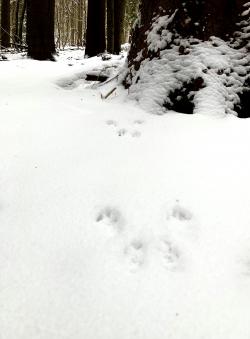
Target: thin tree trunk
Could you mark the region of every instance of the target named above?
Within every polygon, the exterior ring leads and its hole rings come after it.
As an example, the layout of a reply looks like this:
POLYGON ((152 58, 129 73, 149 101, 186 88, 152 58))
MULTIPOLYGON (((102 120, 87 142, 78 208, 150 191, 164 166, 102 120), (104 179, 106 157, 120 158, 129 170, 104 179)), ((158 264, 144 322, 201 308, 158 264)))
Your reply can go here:
POLYGON ((71 14, 70 23, 70 45, 73 46, 74 46, 75 30, 75 7, 73 3, 72 2, 71 11, 70 16, 71 14))
POLYGON ((19 23, 18 36, 19 43, 22 44, 23 36, 23 27, 25 15, 27 7, 27 0, 24 0, 23 3, 20 19, 19 23))
POLYGON ((86 38, 87 22, 87 0, 83 0, 83 8, 84 6, 83 10, 84 14, 83 23, 84 24, 83 35, 84 45, 86 45, 86 38))
POLYGON ((14 35, 13 33, 14 39, 14 43, 15 45, 19 43, 18 33, 19 19, 19 12, 20 4, 20 0, 16 0, 15 14, 14 29, 14 35))
POLYGON ((83 34, 83 0, 79 0, 78 9, 78 22, 77 39, 77 44, 79 46, 77 47, 82 46, 83 34))

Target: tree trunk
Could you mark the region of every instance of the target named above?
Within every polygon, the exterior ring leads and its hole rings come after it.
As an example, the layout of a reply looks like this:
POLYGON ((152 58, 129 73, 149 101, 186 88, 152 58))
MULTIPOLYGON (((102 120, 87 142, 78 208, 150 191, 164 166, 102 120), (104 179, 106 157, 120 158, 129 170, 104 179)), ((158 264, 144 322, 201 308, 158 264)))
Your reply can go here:
POLYGON ((227 39, 232 36, 235 31, 240 12, 247 0, 203 0, 197 1, 187 0, 184 4, 182 0, 144 0, 141 2, 140 9, 141 17, 140 24, 134 29, 132 45, 130 53, 130 59, 136 56, 138 51, 142 50, 145 46, 145 34, 151 27, 153 17, 156 15, 172 14, 177 11, 174 21, 171 28, 174 31, 184 38, 192 36, 202 40, 208 40, 210 36, 215 36, 223 39, 227 39), (154 11, 158 8, 158 12, 154 11))
POLYGON ((73 46, 75 45, 75 7, 73 3, 72 2, 71 11, 70 15, 71 13, 70 28, 70 45, 73 46))
POLYGON ((125 11, 125 0, 116 0, 114 4, 114 52, 115 54, 119 54, 121 49, 121 45, 123 40, 123 27, 125 11))
POLYGON ((88 14, 87 23, 86 44, 86 48, 85 55, 91 57, 99 54, 105 51, 106 46, 105 31, 105 0, 88 0, 88 14))
POLYGON ((114 0, 107 0, 107 50, 108 52, 113 54, 114 52, 114 0))
POLYGON ((250 97, 249 75, 250 63, 249 53, 250 47, 249 37, 250 27, 250 3, 246 0, 202 0, 198 1, 188 0, 184 2, 180 0, 142 0, 140 7, 140 16, 133 30, 131 47, 128 57, 128 71, 124 82, 126 87, 130 87, 130 93, 138 100, 149 107, 151 111, 161 114, 170 109, 185 113, 205 112, 207 107, 204 103, 207 97, 214 107, 211 111, 237 114, 242 117, 246 115, 250 116, 250 100, 245 99, 250 97), (214 58, 222 61, 216 63, 214 58))
POLYGON ((83 45, 83 0, 79 0, 78 7, 78 14, 77 37, 77 45, 78 47, 83 45))
POLYGON ((10 0, 2 0, 1 3, 1 46, 5 48, 9 48, 10 46, 10 0))
POLYGON ((14 17, 13 34, 13 40, 15 41, 13 41, 16 46, 19 44, 18 31, 19 21, 19 17, 20 1, 18 0, 16 0, 15 13, 14 17))
POLYGON ((55 52, 54 33, 54 22, 55 0, 27 0, 27 36, 28 52, 28 56, 34 59, 41 60, 54 60, 53 56, 55 52))
POLYGON ((23 3, 20 19, 19 23, 18 34, 18 40, 20 44, 21 45, 22 45, 23 35, 23 27, 25 15, 27 7, 27 0, 24 0, 23 3))

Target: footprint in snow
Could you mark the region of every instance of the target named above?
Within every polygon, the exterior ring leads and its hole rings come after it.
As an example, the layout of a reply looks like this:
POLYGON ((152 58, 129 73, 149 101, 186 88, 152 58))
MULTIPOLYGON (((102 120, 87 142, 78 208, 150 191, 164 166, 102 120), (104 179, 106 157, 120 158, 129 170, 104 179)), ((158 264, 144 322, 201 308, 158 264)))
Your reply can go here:
POLYGON ((237 256, 238 257, 236 262, 239 270, 240 274, 246 278, 250 279, 250 252, 249 243, 250 239, 246 237, 245 242, 246 243, 242 243, 239 245, 240 251, 237 256))
POLYGON ((107 120, 106 123, 108 126, 112 126, 116 127, 117 126, 117 122, 114 120, 107 120))
POLYGON ((145 261, 145 254, 146 250, 145 245, 142 240, 135 239, 127 246, 126 246, 124 250, 125 258, 127 260, 129 267, 130 271, 133 272, 137 271, 144 263, 145 261))
MULTIPOLYGON (((137 130, 134 130, 130 131, 125 128, 119 128, 117 131, 117 135, 120 137, 127 135, 129 133, 133 138, 137 138, 141 136, 141 132, 137 130)), ((106 125, 110 126, 111 127, 116 127, 118 126, 118 122, 114 120, 111 119, 106 121, 106 125)), ((133 123, 135 125, 140 125, 144 123, 144 122, 145 121, 137 119, 139 120, 134 120, 133 123)))
POLYGON ((172 212, 172 217, 177 219, 181 221, 188 221, 192 219, 192 213, 187 209, 182 206, 178 203, 173 207, 172 212))
POLYGON ((137 138, 141 136, 141 132, 137 131, 133 131, 131 134, 132 137, 137 138))
POLYGON ((181 268, 181 258, 182 260, 181 254, 178 248, 170 241, 168 237, 163 237, 160 241, 159 249, 162 255, 163 263, 163 265, 166 269, 171 271, 175 271, 181 268))
MULTIPOLYGON (((136 130, 135 131, 129 132, 130 135, 134 138, 139 138, 141 136, 141 132, 136 130)), ((127 133, 128 135, 128 131, 125 129, 123 128, 119 130, 118 131, 117 133, 119 137, 125 136, 127 133)))
POLYGON ((136 120, 135 119, 133 123, 137 125, 141 125, 144 124, 144 121, 139 119, 136 120))
POLYGON ((119 210, 113 207, 110 207, 108 206, 104 208, 97 214, 96 218, 96 222, 102 224, 106 226, 115 234, 115 233, 119 233, 122 231, 123 227, 123 222, 121 214, 119 210))
POLYGON ((163 265, 167 270, 172 271, 177 271, 182 270, 183 263, 183 259, 182 254, 178 247, 167 237, 163 237, 160 241, 159 249, 161 253, 162 257, 162 261, 163 265))
POLYGON ((123 128, 121 129, 119 129, 117 133, 119 137, 125 136, 127 134, 127 130, 123 128))
POLYGON ((163 235, 160 239, 160 243, 159 247, 163 260, 163 264, 167 269, 172 270, 178 270, 183 268, 184 260, 186 264, 191 259, 192 261, 192 252, 194 248, 194 240, 196 239, 197 231, 193 218, 193 214, 186 208, 181 205, 178 200, 177 200, 175 205, 171 208, 167 214, 166 219, 167 221, 164 227, 163 235), (190 247, 190 239, 192 243, 192 247, 190 247))
POLYGON ((167 214, 166 219, 167 219, 166 228, 171 235, 171 236, 184 239, 186 238, 194 237, 196 232, 194 224, 193 215, 188 209, 184 207, 177 201, 177 202, 170 210, 167 214))

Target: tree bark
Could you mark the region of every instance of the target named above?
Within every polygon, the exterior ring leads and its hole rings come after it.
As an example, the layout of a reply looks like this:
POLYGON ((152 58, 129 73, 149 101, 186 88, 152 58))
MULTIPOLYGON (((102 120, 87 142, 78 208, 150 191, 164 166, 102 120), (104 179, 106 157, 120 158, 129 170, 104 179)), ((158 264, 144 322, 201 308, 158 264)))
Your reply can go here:
POLYGON ((243 6, 248 1, 244 0, 200 0, 198 1, 188 0, 184 2, 181 0, 142 0, 140 6, 140 19, 133 32, 131 49, 129 55, 129 59, 130 61, 136 57, 137 53, 145 48, 145 33, 151 28, 152 20, 156 15, 168 15, 172 14, 177 10, 176 17, 170 29, 184 38, 193 37, 204 41, 209 39, 209 37, 214 36, 224 39, 227 39, 232 36, 237 27, 236 24, 243 6))
POLYGON ((25 15, 27 7, 27 0, 24 0, 23 3, 20 19, 19 23, 18 34, 18 40, 21 45, 22 45, 23 35, 23 28, 25 15))
POLYGON ((78 7, 78 22, 77 41, 77 45, 78 47, 83 45, 83 0, 79 0, 78 7))
POLYGON ((142 0, 140 6, 140 15, 133 31, 131 47, 128 57, 128 71, 124 81, 125 85, 137 100, 159 114, 172 109, 179 112, 189 113, 202 112, 209 110, 203 102, 207 100, 215 106, 212 110, 221 114, 228 113, 236 114, 240 117, 250 117, 250 60, 249 56, 250 48, 249 34, 250 30, 250 4, 248 0, 201 0, 197 1, 189 0, 142 0), (147 92, 147 88, 156 88, 159 94, 147 92), (215 54, 225 63, 213 62, 215 54), (207 55, 204 51, 205 45, 207 49, 207 55), (164 76, 164 70, 169 73, 164 76), (217 91, 213 92, 214 85, 217 91))
POLYGON ((70 45, 73 46, 75 45, 75 26, 76 22, 75 17, 75 12, 76 12, 74 4, 72 2, 71 10, 71 14, 70 12, 71 17, 70 24, 70 45))
POLYGON ((91 57, 99 54, 105 51, 106 46, 105 31, 105 0, 88 0, 88 14, 87 23, 86 44, 86 48, 85 55, 91 57))
POLYGON ((113 54, 114 52, 114 0, 107 0, 107 50, 108 52, 113 54))
POLYGON ((13 33, 13 40, 15 41, 13 41, 15 45, 19 44, 18 32, 19 22, 19 17, 20 1, 18 0, 16 0, 15 13, 14 17, 13 20, 14 18, 13 33))
POLYGON ((125 0, 116 0, 114 4, 114 54, 119 54, 121 50, 121 46, 123 39, 123 27, 125 11, 125 0))
POLYGON ((54 36, 54 22, 55 0, 27 0, 27 36, 28 52, 28 56, 34 59, 41 60, 54 60, 55 49, 54 36))
POLYGON ((10 46, 10 0, 2 0, 1 3, 1 46, 5 48, 9 48, 10 46))

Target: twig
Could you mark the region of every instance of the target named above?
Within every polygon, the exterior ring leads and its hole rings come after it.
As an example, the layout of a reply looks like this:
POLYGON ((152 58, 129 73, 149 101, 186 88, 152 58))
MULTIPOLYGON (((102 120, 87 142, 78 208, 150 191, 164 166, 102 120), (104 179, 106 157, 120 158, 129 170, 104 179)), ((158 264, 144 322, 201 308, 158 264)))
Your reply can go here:
POLYGON ((120 73, 119 73, 114 76, 108 79, 104 82, 98 85, 100 86, 97 87, 101 87, 112 81, 117 78, 118 78, 118 77, 120 73))
POLYGON ((117 88, 118 87, 114 87, 105 95, 101 94, 101 99, 103 99, 103 100, 108 98, 117 88))

